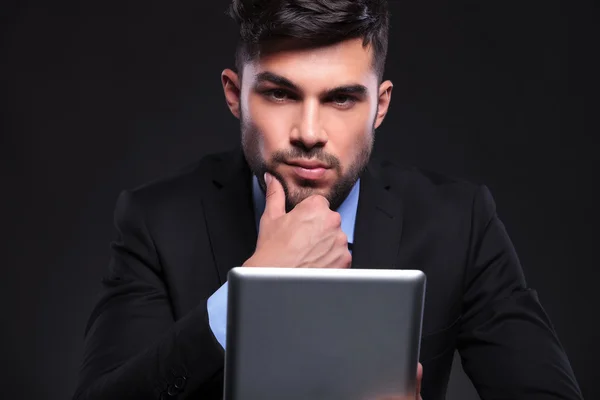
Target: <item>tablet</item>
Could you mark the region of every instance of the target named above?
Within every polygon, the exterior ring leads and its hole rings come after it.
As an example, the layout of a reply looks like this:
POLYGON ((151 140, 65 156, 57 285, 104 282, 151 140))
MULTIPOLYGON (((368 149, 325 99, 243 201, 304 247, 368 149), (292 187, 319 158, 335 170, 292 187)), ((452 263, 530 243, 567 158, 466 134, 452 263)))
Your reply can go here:
POLYGON ((424 273, 416 270, 252 268, 236 267, 229 272, 227 327, 225 362, 225 400, 375 400, 386 395, 405 395, 414 394, 419 353, 426 280, 424 273))

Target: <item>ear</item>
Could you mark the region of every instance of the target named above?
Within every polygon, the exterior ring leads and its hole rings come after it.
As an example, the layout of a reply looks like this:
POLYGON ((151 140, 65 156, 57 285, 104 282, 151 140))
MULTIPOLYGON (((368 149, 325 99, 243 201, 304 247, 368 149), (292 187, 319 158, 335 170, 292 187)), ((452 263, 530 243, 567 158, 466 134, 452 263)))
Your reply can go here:
POLYGON ((378 128, 382 123, 389 109, 392 93, 393 85, 391 81, 387 80, 387 81, 382 82, 379 88, 378 109, 375 124, 375 128, 378 128))
POLYGON ((223 88, 226 101, 229 108, 231 112, 236 118, 240 119, 240 103, 241 83, 239 77, 237 73, 230 69, 225 69, 221 75, 221 80, 223 88))

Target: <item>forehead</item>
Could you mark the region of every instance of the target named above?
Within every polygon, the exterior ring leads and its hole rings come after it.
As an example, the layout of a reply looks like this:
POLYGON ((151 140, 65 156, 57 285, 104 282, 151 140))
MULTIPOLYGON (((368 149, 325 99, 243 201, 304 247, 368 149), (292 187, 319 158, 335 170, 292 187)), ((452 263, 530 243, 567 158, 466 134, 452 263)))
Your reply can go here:
POLYGON ((349 84, 362 84, 368 87, 377 84, 377 78, 373 65, 373 52, 371 46, 363 46, 363 38, 357 38, 329 45, 314 47, 301 46, 289 41, 279 41, 261 49, 261 54, 254 60, 247 63, 244 67, 243 79, 253 81, 256 75, 262 72, 268 71, 285 77, 301 87, 328 87, 349 84))

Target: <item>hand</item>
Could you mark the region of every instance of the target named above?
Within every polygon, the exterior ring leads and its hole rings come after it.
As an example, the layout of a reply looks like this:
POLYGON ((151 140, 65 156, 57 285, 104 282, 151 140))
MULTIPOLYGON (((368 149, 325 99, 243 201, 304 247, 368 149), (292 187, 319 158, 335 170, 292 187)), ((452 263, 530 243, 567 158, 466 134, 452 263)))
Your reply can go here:
POLYGON ((266 194, 266 206, 260 221, 260 228, 255 253, 242 265, 248 267, 279 267, 302 268, 350 268, 352 258, 347 246, 347 238, 341 229, 341 215, 329 209, 329 203, 325 197, 318 195, 311 196, 302 201, 290 212, 286 214, 285 205, 285 194, 281 183, 267 172, 265 179, 267 185, 266 194))
POLYGON ((395 396, 395 395, 380 397, 374 400, 423 400, 420 394, 421 390, 421 384, 423 372, 423 368, 421 363, 418 363, 417 374, 417 380, 416 391, 415 395, 395 396))

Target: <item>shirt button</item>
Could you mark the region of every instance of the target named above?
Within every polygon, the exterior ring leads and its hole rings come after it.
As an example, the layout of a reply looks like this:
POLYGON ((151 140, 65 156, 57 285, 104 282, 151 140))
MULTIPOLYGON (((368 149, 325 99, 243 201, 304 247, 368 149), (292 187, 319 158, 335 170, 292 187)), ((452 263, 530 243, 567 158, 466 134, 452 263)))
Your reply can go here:
POLYGON ((167 392, 168 395, 171 396, 176 396, 179 392, 178 388, 177 388, 173 385, 169 385, 167 392))
POLYGON ((185 377, 179 376, 174 380, 174 387, 180 390, 181 390, 185 387, 186 379, 185 377))

